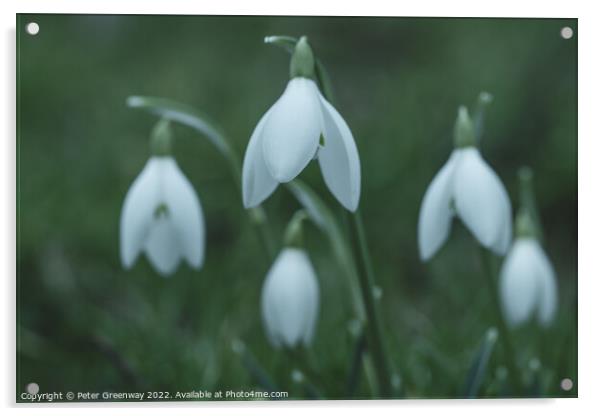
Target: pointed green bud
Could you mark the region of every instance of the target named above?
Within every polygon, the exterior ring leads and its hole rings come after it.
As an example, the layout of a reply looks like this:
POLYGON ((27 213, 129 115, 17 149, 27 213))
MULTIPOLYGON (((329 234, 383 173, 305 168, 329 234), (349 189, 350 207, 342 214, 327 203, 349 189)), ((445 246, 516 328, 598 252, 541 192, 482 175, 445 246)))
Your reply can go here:
POLYGON ((458 114, 454 128, 454 144, 456 148, 460 148, 472 146, 476 146, 476 139, 475 135, 474 126, 467 109, 465 106, 460 106, 458 112, 458 114))
POLYGON ((302 36, 298 41, 293 51, 290 66, 290 77, 293 78, 299 77, 310 78, 314 78, 315 72, 315 62, 313 52, 307 40, 307 36, 302 36))
POLYGON ((308 216, 305 210, 300 210, 295 213, 293 217, 288 224, 285 231, 284 240, 284 245, 287 247, 304 248, 303 241, 303 221, 308 218, 308 216))
POLYGON ((151 133, 150 142, 151 155, 155 156, 170 156, 171 154, 173 137, 172 136, 169 120, 165 119, 161 119, 154 127, 151 133))

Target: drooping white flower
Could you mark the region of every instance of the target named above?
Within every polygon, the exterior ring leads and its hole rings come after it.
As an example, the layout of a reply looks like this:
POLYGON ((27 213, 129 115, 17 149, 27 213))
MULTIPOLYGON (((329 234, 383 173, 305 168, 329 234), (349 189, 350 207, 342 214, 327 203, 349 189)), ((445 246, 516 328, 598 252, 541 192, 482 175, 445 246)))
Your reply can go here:
MULTIPOLYGON (((503 184, 491 167, 485 162, 477 148, 473 145, 457 147, 448 160, 429 185, 422 202, 419 216, 418 231, 419 249, 421 260, 426 261, 436 253, 448 237, 454 215, 458 216, 468 229, 482 245, 500 255, 506 254, 512 238, 511 204, 503 184)), ((467 113, 463 115, 461 110, 460 118, 467 117, 467 113)))
POLYGON ((175 160, 169 156, 152 156, 128 190, 122 209, 120 225, 120 251, 122 264, 126 268, 131 268, 142 250, 156 271, 163 275, 173 274, 181 259, 185 259, 191 267, 198 269, 202 266, 205 246, 205 228, 201 204, 192 186, 179 168, 175 160))
POLYGON ((503 264, 500 275, 500 296, 505 318, 510 326, 516 326, 535 316, 538 322, 543 326, 547 326, 552 322, 557 306, 557 290, 554 269, 540 245, 534 237, 520 237, 513 244, 510 251, 503 264))
MULTIPOLYGON (((251 137, 245 155, 243 165, 243 200, 245 207, 249 208, 259 205, 275 190, 278 184, 291 181, 306 167, 311 160, 317 157, 323 177, 328 188, 339 202, 350 211, 356 211, 359 202, 360 190, 360 161, 353 136, 345 121, 331 104, 323 97, 314 81, 308 76, 300 76, 293 72, 293 76, 282 95, 260 120, 251 137)), ((301 51, 310 63, 313 72, 313 56, 306 41, 302 38, 297 45, 296 51, 301 51)))
POLYGON ((263 286, 261 303, 263 320, 269 340, 276 347, 284 346, 292 348, 301 343, 307 346, 311 343, 318 314, 319 306, 319 288, 315 272, 305 251, 299 248, 288 247, 283 249, 269 271, 263 286))

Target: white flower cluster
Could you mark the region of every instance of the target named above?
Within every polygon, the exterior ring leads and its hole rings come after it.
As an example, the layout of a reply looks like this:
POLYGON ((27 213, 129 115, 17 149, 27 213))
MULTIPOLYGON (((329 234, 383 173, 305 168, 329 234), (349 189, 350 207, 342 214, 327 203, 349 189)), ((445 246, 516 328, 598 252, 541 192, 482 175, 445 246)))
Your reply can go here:
MULTIPOLYGON (((540 323, 546 325, 552 321, 556 309, 557 297, 554 270, 538 242, 532 235, 519 235, 512 246, 512 211, 510 199, 500 178, 483 158, 478 148, 467 109, 461 107, 456 126, 456 148, 429 185, 423 198, 418 221, 418 248, 422 261, 430 260, 441 248, 449 236, 453 218, 457 217, 481 245, 499 255, 508 254, 501 270, 500 295, 506 319, 512 325, 520 324, 535 315, 540 323)), ((307 41, 303 37, 296 45, 291 67, 291 78, 283 94, 260 119, 251 136, 245 154, 242 173, 242 192, 244 207, 257 207, 272 194, 280 183, 286 183, 297 177, 313 159, 317 159, 326 185, 335 198, 349 211, 356 211, 360 200, 361 174, 359 155, 351 130, 337 110, 324 98, 312 76, 314 61, 307 41)), ((153 155, 128 191, 122 209, 120 229, 120 253, 124 267, 131 268, 142 251, 153 266, 162 276, 174 273, 182 259, 195 269, 202 268, 205 248, 205 230, 202 207, 199 198, 170 153, 170 137, 162 124, 153 138, 153 155)), ((303 247, 287 246, 280 252, 268 273, 263 286, 261 308, 268 337, 273 345, 290 347, 311 343, 319 310, 319 284, 309 258, 303 247)))

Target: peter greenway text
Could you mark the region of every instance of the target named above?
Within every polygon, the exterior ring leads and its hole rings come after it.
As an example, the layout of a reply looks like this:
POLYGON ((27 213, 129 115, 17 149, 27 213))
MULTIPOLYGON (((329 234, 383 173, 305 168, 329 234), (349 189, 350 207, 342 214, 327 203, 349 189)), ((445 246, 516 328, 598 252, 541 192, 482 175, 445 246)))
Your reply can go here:
POLYGON ((65 392, 54 392, 38 393, 34 394, 25 392, 21 393, 20 398, 20 402, 43 402, 66 401, 144 401, 171 400, 175 401, 182 400, 262 400, 285 399, 289 397, 288 392, 280 391, 276 391, 270 392, 266 391, 242 390, 219 390, 215 391, 199 390, 193 390, 191 391, 178 391, 174 392, 160 391, 132 392, 65 392))

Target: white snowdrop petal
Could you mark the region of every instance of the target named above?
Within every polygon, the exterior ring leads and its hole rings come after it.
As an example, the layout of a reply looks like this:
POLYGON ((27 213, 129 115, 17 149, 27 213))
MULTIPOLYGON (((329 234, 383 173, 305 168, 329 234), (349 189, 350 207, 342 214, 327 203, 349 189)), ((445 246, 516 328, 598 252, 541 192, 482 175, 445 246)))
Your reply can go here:
POLYGON ((436 175, 429 185, 421 204, 418 226, 418 235, 419 251, 421 260, 425 261, 432 257, 439 249, 448 237, 453 216, 453 211, 451 207, 452 191, 452 185, 455 168, 458 158, 457 151, 454 151, 449 159, 436 175))
POLYGON ((172 224, 178 238, 181 257, 185 258, 191 267, 199 269, 202 265, 204 259, 205 245, 205 226, 201 203, 192 185, 184 175, 173 158, 168 157, 164 160, 162 184, 164 197, 167 208, 167 215, 172 224))
POLYGON ((165 276, 173 274, 177 267, 181 257, 181 249, 180 242, 177 231, 171 221, 163 214, 153 221, 148 237, 145 242, 145 251, 150 262, 157 272, 165 276))
POLYGON ((526 321, 536 309, 539 295, 540 286, 538 282, 539 269, 534 261, 537 253, 534 247, 534 242, 530 239, 518 239, 513 245, 502 266, 500 277, 500 296, 505 318, 510 326, 516 326, 526 321))
POLYGON ((319 291, 316 276, 310 261, 305 252, 299 249, 285 248, 279 255, 267 275, 262 291, 262 308, 263 318, 270 341, 276 346, 283 344, 292 348, 301 342, 309 343, 312 337, 314 325, 317 318, 319 291))
POLYGON ((253 132, 247 147, 243 163, 243 176, 242 180, 243 192, 243 203, 246 208, 254 207, 260 204, 276 189, 278 183, 270 174, 264 160, 262 142, 262 134, 265 124, 270 112, 269 110, 260 120, 253 132))
POLYGON ((556 312, 557 306, 557 290, 555 274, 554 270, 546 254, 538 243, 534 242, 536 246, 534 249, 534 261, 538 271, 539 294, 537 316, 539 323, 544 326, 548 326, 551 324, 556 312))
POLYGON ((265 163, 272 177, 277 181, 281 183, 289 182, 297 176, 313 158, 318 147, 321 128, 321 115, 318 91, 314 81, 303 78, 295 78, 290 80, 284 93, 272 107, 263 127, 262 137, 261 141, 265 163))
POLYGON ((272 286, 267 286, 267 278, 262 289, 262 295, 261 306, 263 323, 270 343, 275 347, 279 348, 282 344, 276 329, 281 327, 280 316, 276 307, 277 306, 276 302, 270 301, 273 296, 275 296, 272 286))
POLYGON ((128 191, 126 195, 122 209, 120 221, 120 254, 122 263, 124 267, 128 268, 132 267, 138 255, 143 248, 145 239, 147 238, 153 218, 154 211, 159 199, 158 175, 159 175, 157 158, 151 158, 146 164, 142 171, 134 181, 128 191))
POLYGON ((361 177, 359 156, 353 136, 346 122, 329 102, 320 95, 320 101, 322 106, 324 145, 318 152, 318 158, 322 174, 327 186, 339 202, 347 209, 353 212, 357 209, 360 196, 361 177))
POLYGON ((492 250, 498 254, 504 254, 507 249, 511 236, 508 228, 511 223, 511 210, 509 198, 503 185, 497 175, 482 158, 478 150, 474 146, 458 150, 459 156, 453 182, 453 197, 458 215, 467 227, 482 245, 492 250))

